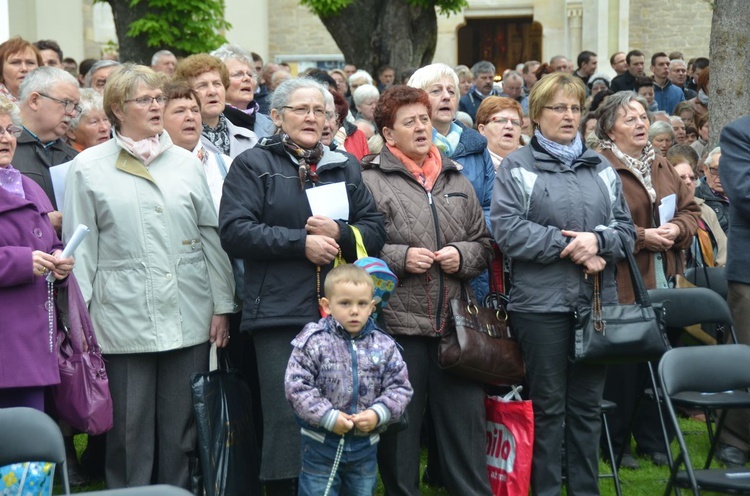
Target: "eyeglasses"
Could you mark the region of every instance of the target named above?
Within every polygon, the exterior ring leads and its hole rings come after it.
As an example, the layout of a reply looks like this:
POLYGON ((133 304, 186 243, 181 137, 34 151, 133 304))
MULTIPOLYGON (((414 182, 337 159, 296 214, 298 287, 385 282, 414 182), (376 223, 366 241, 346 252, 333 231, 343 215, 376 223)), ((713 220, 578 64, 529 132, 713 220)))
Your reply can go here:
POLYGON ((152 102, 156 102, 160 106, 165 105, 168 101, 168 97, 162 95, 154 97, 148 96, 144 96, 132 99, 124 100, 124 103, 134 102, 137 106, 142 107, 150 106, 152 102))
POLYGON ((333 119, 338 120, 339 115, 337 113, 333 112, 326 112, 325 115, 326 120, 331 120, 333 119))
POLYGON ((521 127, 522 125, 522 121, 515 119, 508 118, 502 117, 494 117, 492 118, 491 118, 490 122, 494 122, 499 124, 503 126, 510 122, 513 126, 517 127, 521 127))
POLYGON ((684 181, 689 179, 692 183, 693 182, 696 180, 696 176, 694 175, 680 175, 679 177, 684 181))
POLYGON ((0 127, 0 136, 3 136, 6 132, 13 137, 16 138, 20 137, 22 133, 22 128, 14 125, 11 125, 6 128, 4 128, 0 127))
POLYGON ((636 125, 638 120, 639 121, 645 124, 649 122, 648 116, 644 115, 643 116, 637 117, 636 116, 627 118, 623 122, 625 125, 631 127, 636 125))
POLYGON ((76 103, 72 101, 68 100, 62 100, 48 95, 40 92, 38 92, 39 95, 46 98, 61 104, 64 108, 64 112, 67 114, 71 114, 78 115, 82 112, 82 108, 76 103))
POLYGON ((255 74, 249 71, 238 71, 231 74, 230 73, 230 78, 233 79, 242 79, 246 77, 251 78, 249 79, 254 79, 255 75, 255 74))
POLYGON ((551 110, 555 113, 560 115, 564 114, 569 110, 574 114, 581 114, 581 107, 576 105, 571 106, 561 105, 556 105, 554 106, 543 106, 543 108, 551 110))
POLYGON ((713 175, 716 176, 719 174, 719 168, 717 167, 708 167, 709 172, 713 175))
POLYGON ((303 117, 311 113, 313 114, 315 118, 325 118, 326 114, 325 110, 322 108, 298 107, 286 106, 282 106, 282 109, 290 109, 292 113, 298 116, 303 117))

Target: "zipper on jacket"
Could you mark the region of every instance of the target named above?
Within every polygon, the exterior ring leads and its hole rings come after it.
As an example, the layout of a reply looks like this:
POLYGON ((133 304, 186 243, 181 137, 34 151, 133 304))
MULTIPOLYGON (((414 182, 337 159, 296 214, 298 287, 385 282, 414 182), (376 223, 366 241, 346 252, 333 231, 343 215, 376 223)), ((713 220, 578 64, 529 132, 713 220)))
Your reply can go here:
MULTIPOLYGON (((435 328, 439 330, 442 317, 441 313, 444 303, 444 276, 442 270, 439 269, 439 286, 438 293, 439 297, 436 312, 436 321, 435 328)), ((438 216, 436 208, 434 204, 432 194, 428 190, 427 194, 429 203, 433 217, 435 229, 437 250, 442 248, 438 216)))
POLYGON ((350 408, 348 413, 357 413, 357 396, 359 389, 358 367, 357 350, 357 345, 353 339, 349 339, 352 364, 352 387, 350 408))
POLYGON ((468 199, 468 195, 464 193, 460 192, 454 192, 452 193, 447 193, 443 195, 446 201, 446 204, 450 204, 449 199, 449 198, 454 197, 460 197, 466 199, 468 199))

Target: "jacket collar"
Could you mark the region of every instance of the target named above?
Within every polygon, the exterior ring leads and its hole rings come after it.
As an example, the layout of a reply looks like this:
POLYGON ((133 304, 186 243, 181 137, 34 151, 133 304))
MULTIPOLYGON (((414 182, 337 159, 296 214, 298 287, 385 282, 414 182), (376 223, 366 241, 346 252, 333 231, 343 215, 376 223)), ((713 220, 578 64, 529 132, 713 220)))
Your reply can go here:
POLYGON ((31 205, 36 205, 40 207, 40 213, 45 214, 53 210, 51 205, 46 197, 44 199, 40 198, 35 194, 35 190, 31 185, 34 181, 23 175, 22 176, 22 182, 25 198, 19 196, 8 192, 0 187, 0 213, 11 211, 31 205))
MULTIPOLYGON (((363 160, 363 167, 365 170, 378 168, 384 172, 398 172, 403 173, 413 179, 413 177, 406 168, 390 151, 385 145, 379 155, 368 155, 363 160)), ((463 170, 463 166, 457 162, 449 158, 441 151, 440 154, 442 162, 442 166, 441 173, 452 171, 459 171, 463 170)))
MULTIPOLYGON (((271 136, 262 138, 256 146, 259 148, 267 150, 281 157, 287 157, 296 168, 298 164, 297 160, 286 150, 282 142, 282 138, 281 134, 275 134, 271 136)), ((323 156, 317 165, 317 172, 329 170, 339 167, 346 167, 349 157, 343 153, 335 151, 324 145, 324 152, 323 156)))
POLYGON ((456 119, 455 123, 462 129, 462 133, 455 151, 452 157, 459 157, 465 155, 476 153, 483 153, 487 146, 487 139, 478 132, 472 129, 468 128, 462 123, 456 119))
MULTIPOLYGON (((148 168, 134 157, 122 147, 116 160, 115 167, 120 170, 129 174, 137 176, 157 184, 155 180, 151 175, 148 168)), ((166 131, 163 131, 159 139, 159 153, 160 155, 174 145, 169 135, 166 131)))
MULTIPOLYGON (((539 143, 537 137, 532 137, 531 141, 529 145, 532 155, 535 160, 535 164, 538 169, 555 172, 560 171, 561 163, 557 158, 549 154, 539 143)), ((571 169, 575 169, 579 166, 587 166, 594 167, 601 163, 601 157, 596 153, 586 148, 584 143, 583 152, 571 165, 571 169)))

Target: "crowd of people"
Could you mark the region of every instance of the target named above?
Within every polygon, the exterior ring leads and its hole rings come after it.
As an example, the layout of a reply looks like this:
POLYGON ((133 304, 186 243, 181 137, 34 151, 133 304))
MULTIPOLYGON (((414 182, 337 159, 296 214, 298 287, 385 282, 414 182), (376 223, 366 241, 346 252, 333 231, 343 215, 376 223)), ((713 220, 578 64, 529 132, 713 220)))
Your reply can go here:
MULTIPOLYGON (((460 496, 492 494, 486 469, 484 385, 439 368, 437 346, 450 321, 449 299, 470 295, 480 302, 491 290, 507 293, 511 326, 521 345, 535 424, 531 487, 533 494, 597 494, 601 398, 618 403, 611 424, 615 449, 624 446, 623 466, 636 470, 645 458, 661 466, 668 461, 654 403, 639 409, 632 431, 636 448, 632 454, 629 427, 646 364, 602 366, 569 361, 576 310, 591 305, 595 281, 600 281, 602 303, 633 303, 634 295, 624 255, 632 251, 647 288, 667 288, 688 268, 733 266, 729 300, 737 315, 747 315, 749 275, 741 261, 750 214, 746 212, 750 139, 742 122, 728 126, 720 147, 708 149, 709 60, 701 57, 685 62, 681 53, 654 52, 647 72, 645 54, 637 50, 610 56, 614 79, 598 70, 597 54, 583 50, 574 62, 559 54, 548 62, 526 61, 501 73, 490 60, 455 68, 439 62, 418 68, 379 67, 374 76, 350 63, 329 72, 312 68, 298 75, 234 44, 180 59, 165 49, 154 54, 150 67, 108 59, 74 62, 51 39, 32 43, 17 37, 0 44, 0 298, 4 318, 0 330, 0 407, 30 406, 44 411, 44 388, 59 382, 52 342, 54 293, 75 272, 106 361, 114 409, 114 427, 104 436, 90 437, 87 452, 111 488, 164 483, 189 488, 197 441, 188 377, 208 369, 208 346, 225 347, 248 380, 255 397, 254 424, 259 440, 260 477, 267 495, 322 494, 329 484, 339 494, 372 494, 378 471, 388 495, 419 495, 421 447, 430 444, 427 481, 460 496), (371 318, 374 288, 366 271, 353 266, 361 248, 384 261, 400 281, 377 321, 371 318), (80 223, 91 231, 72 258, 60 258, 61 249, 80 223), (50 168, 66 164, 65 188, 53 181, 50 168), (339 207, 336 216, 310 192, 328 187, 323 203, 339 207)), ((747 417, 732 417, 715 457, 727 465, 744 465, 748 460, 747 417)), ((86 483, 72 444, 73 432, 65 428, 73 483, 86 483)), ((740 339, 750 341, 750 331, 737 321, 740 339)))

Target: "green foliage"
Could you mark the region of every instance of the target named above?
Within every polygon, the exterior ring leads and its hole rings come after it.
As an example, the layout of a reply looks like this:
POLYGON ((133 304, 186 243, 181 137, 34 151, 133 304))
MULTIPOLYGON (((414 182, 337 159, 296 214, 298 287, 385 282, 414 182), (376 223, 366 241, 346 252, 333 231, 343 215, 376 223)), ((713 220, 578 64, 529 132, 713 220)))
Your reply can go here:
MULTIPOLYGON (((351 4, 355 0, 300 0, 300 4, 309 7, 313 13, 323 18, 337 15, 342 10, 351 4)), ((404 0, 412 5, 424 8, 437 8, 441 14, 455 14, 460 12, 462 8, 466 7, 468 4, 467 0, 404 0)))
POLYGON ((127 35, 133 38, 144 34, 148 47, 168 47, 176 51, 189 54, 211 51, 227 41, 219 32, 230 28, 231 24, 224 19, 225 0, 127 0, 131 9, 144 2, 148 7, 148 13, 143 17, 131 23, 127 35))

